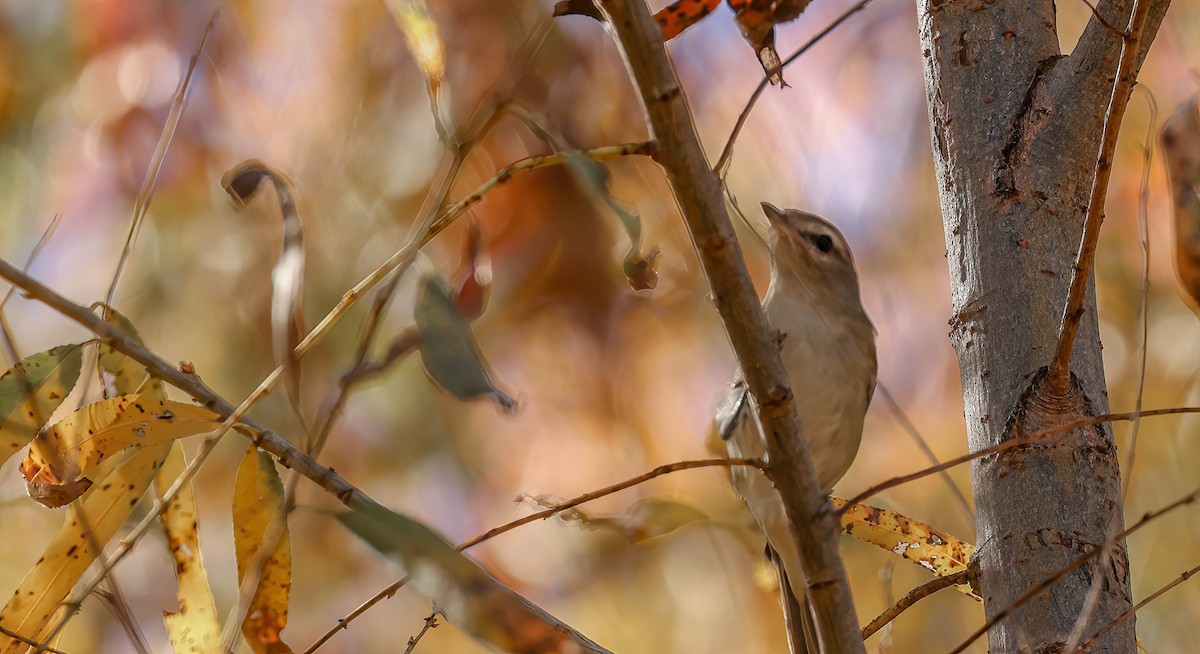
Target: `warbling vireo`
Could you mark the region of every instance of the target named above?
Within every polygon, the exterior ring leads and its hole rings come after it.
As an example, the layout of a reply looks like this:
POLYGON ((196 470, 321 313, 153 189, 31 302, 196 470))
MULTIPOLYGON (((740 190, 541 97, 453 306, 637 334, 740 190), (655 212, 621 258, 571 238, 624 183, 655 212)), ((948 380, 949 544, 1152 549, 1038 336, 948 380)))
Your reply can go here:
MULTIPOLYGON (((803 432, 822 491, 827 494, 848 469, 859 448, 866 411, 875 386, 877 370, 874 327, 863 309, 854 262, 844 237, 836 227, 818 216, 797 210, 781 210, 765 202, 761 205, 770 223, 771 279, 763 305, 771 328, 781 333, 781 357, 787 370, 803 432)), ((731 468, 733 488, 750 508, 780 566, 781 591, 789 630, 798 635, 800 626, 810 624, 799 555, 779 494, 766 476, 752 467, 731 468)), ((716 415, 716 426, 730 457, 766 458, 766 451, 761 428, 740 374, 726 402, 716 415)), ((803 628, 810 652, 819 649, 810 626, 803 628)))

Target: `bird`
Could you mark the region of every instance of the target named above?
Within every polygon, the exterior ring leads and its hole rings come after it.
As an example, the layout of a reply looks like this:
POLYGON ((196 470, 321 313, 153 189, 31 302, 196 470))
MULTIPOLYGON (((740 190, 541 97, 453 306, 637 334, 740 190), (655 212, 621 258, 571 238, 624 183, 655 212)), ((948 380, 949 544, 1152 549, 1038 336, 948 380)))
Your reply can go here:
MULTIPOLYGON (((768 242, 771 253, 770 284, 762 305, 772 330, 779 332, 782 361, 790 379, 794 402, 821 491, 827 496, 851 465, 860 447, 865 415, 875 388, 877 373, 875 329, 862 304, 857 274, 849 246, 838 228, 819 216, 795 209, 783 210, 763 201, 762 208, 770 224, 768 242)), ((749 509, 767 541, 769 555, 779 569, 781 600, 793 653, 820 651, 809 611, 798 550, 780 496, 770 480, 757 467, 736 466, 729 469, 733 488, 749 509)), ((745 384, 739 372, 715 418, 715 428, 730 458, 767 458, 762 428, 745 384)))

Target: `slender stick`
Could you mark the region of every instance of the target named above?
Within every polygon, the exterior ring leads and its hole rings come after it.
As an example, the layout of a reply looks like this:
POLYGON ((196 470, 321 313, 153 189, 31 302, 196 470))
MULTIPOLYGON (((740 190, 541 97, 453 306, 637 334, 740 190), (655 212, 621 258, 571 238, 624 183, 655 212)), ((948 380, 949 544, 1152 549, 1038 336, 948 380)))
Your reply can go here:
POLYGON ((1050 380, 1054 391, 1066 392, 1070 382, 1070 362, 1074 344, 1084 310, 1083 305, 1090 280, 1101 226, 1103 222, 1106 195, 1112 170, 1112 161, 1118 134, 1136 76, 1133 70, 1142 31, 1153 3, 1141 0, 1133 0, 1127 34, 1123 35, 1121 51, 1097 156, 1096 167, 1084 220, 1084 228, 1072 272, 1071 283, 1061 319, 1056 349, 1050 367, 1050 380))
POLYGON ((1200 564, 1184 572, 1173 580, 1139 602, 1134 606, 1101 629, 1080 647, 1080 651, 1087 651, 1093 643, 1111 629, 1119 625, 1132 616, 1139 610, 1165 593, 1200 572, 1200 564))
MULTIPOLYGON (((721 177, 730 160, 734 144, 756 103, 767 87, 771 78, 765 74, 751 95, 739 116, 713 169, 721 177)), ((873 0, 860 0, 814 36, 779 65, 780 71, 790 65, 852 16, 866 7, 873 0)))
POLYGON ((655 160, 665 171, 711 289, 712 296, 760 416, 770 464, 767 473, 779 491, 797 546, 821 641, 831 651, 849 654, 865 651, 849 585, 837 547, 840 528, 818 484, 801 427, 787 373, 781 361, 777 338, 771 333, 750 278, 716 177, 704 156, 685 96, 665 50, 662 31, 650 14, 644 0, 597 0, 597 5, 620 46, 657 146, 655 160))
POLYGON ((1052 436, 1069 432, 1086 426, 1116 421, 1124 421, 1157 416, 1200 413, 1200 407, 1176 407, 1169 408, 1095 416, 1085 418, 997 444, 991 447, 964 455, 910 474, 895 477, 870 487, 849 500, 846 506, 835 512, 839 515, 850 507, 884 491, 925 477, 979 458, 1030 444, 1052 436))
MULTIPOLYGON (((1031 588, 1011 604, 995 615, 950 653, 959 654, 964 651, 976 640, 1022 605, 1043 593, 1055 583, 1094 558, 1100 555, 1105 548, 1097 547, 1077 558, 1069 564, 1031 588)), ((1120 540, 1137 531, 1154 520, 1178 508, 1194 504, 1200 496, 1200 488, 1198 488, 1158 510, 1147 512, 1140 520, 1117 535, 1113 540, 1120 540)))
POLYGON ((921 600, 939 591, 963 583, 967 578, 970 571, 964 570, 945 577, 938 577, 914 589, 908 593, 896 603, 866 625, 862 630, 862 638, 865 640, 876 633, 906 610, 921 600))
MULTIPOLYGON (((684 470, 713 467, 749 466, 763 469, 763 463, 756 459, 708 459, 685 461, 662 465, 642 475, 582 495, 557 505, 499 526, 459 544, 456 549, 462 551, 528 523, 547 518, 585 503, 635 486, 662 475, 684 470)), ((317 641, 302 653, 311 654, 340 630, 348 628, 350 622, 379 602, 394 595, 408 580, 407 576, 394 582, 342 618, 317 641)))

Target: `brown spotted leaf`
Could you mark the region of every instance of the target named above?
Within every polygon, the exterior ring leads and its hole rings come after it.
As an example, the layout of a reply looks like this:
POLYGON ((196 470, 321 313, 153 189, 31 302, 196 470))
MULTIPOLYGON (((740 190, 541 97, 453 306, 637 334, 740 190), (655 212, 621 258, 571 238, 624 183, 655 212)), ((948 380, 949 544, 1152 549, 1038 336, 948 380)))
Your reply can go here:
POLYGON ((344 525, 374 548, 401 566, 409 575, 411 585, 434 604, 453 623, 482 642, 500 651, 516 654, 603 653, 607 651, 504 585, 472 559, 458 551, 442 537, 423 524, 380 507, 366 507, 337 516, 344 525))
MULTIPOLYGON (((167 541, 175 566, 180 607, 177 612, 164 612, 164 621, 174 654, 202 654, 215 651, 220 647, 221 633, 219 619, 200 550, 198 528, 198 512, 192 487, 188 482, 162 511, 161 519, 167 541)), ((181 445, 177 441, 171 445, 170 453, 155 480, 157 490, 160 496, 183 474, 186 463, 181 445)))
MULTIPOLYGON (((166 399, 165 387, 161 381, 150 377, 144 366, 107 344, 103 344, 99 347, 98 364, 106 398, 153 391, 159 399, 166 399)), ((106 322, 120 331, 133 341, 141 345, 145 345, 138 331, 129 319, 111 306, 96 302, 92 307, 93 311, 100 310, 106 322)))
MULTIPOLYGON (((103 548, 114 536, 127 519, 155 476, 173 443, 161 444, 122 453, 101 466, 97 473, 98 481, 68 508, 65 524, 50 542, 36 564, 27 574, 0 613, 0 626, 42 642, 54 624, 52 619, 60 611, 62 603, 103 548)), ((22 644, 0 637, 0 652, 6 654, 26 650, 22 644)))
POLYGON ((291 650, 281 639, 280 633, 287 627, 291 573, 291 556, 289 532, 287 528, 283 486, 271 456, 251 445, 239 466, 235 482, 233 514, 236 559, 239 584, 253 565, 261 560, 260 549, 266 540, 275 537, 274 548, 262 566, 258 585, 241 628, 243 636, 256 654, 289 654, 291 650))
POLYGON ((96 467, 112 456, 130 447, 145 447, 211 431, 221 423, 216 413, 195 405, 161 399, 158 391, 151 390, 144 393, 106 399, 83 407, 47 429, 31 443, 29 453, 21 465, 21 471, 30 487, 31 496, 47 506, 61 506, 62 500, 71 501, 82 491, 78 486, 93 475, 96 467), (60 491, 67 495, 46 496, 60 491))
MULTIPOLYGON (((843 532, 858 539, 892 552, 926 569, 940 577, 949 576, 966 570, 975 547, 928 524, 892 511, 861 504, 852 504, 842 515, 841 522, 843 532)), ((982 601, 968 583, 956 585, 957 589, 977 600, 982 601)), ((840 509, 848 504, 847 500, 834 497, 830 499, 834 507, 840 509)))
POLYGON ((664 40, 669 40, 677 36, 689 27, 705 17, 719 6, 721 0, 679 0, 658 11, 654 17, 663 31, 664 40))
POLYGON ((25 358, 0 377, 0 464, 5 461, 32 440, 73 388, 80 374, 82 359, 82 347, 73 344, 60 346, 25 358))
POLYGON ((772 84, 787 86, 782 77, 781 62, 775 47, 775 25, 797 19, 811 0, 726 0, 735 14, 735 18, 744 38, 754 49, 765 71, 769 76, 772 84))

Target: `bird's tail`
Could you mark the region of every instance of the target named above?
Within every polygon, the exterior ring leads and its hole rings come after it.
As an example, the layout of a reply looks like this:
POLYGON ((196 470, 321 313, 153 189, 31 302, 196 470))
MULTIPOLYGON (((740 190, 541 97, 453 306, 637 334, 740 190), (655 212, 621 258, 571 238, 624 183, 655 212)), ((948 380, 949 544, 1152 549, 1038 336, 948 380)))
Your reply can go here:
POLYGON ((798 597, 791 584, 781 558, 768 546, 768 556, 775 563, 779 579, 780 599, 791 654, 820 654, 821 650, 807 596, 798 597))

